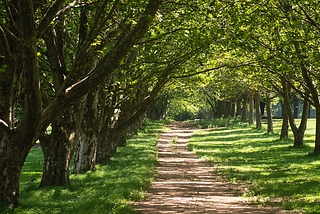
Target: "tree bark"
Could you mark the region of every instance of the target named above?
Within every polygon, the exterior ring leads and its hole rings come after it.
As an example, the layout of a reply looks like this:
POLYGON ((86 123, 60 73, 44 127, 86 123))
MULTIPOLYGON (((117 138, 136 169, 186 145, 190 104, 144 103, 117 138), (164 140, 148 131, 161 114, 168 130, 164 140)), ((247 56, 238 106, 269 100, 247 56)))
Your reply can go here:
POLYGON ((256 128, 258 129, 262 127, 262 118, 260 106, 260 95, 258 91, 256 91, 254 95, 255 102, 256 114, 256 128))
POLYGON ((305 92, 304 104, 303 108, 303 112, 301 120, 299 127, 296 126, 294 119, 294 115, 293 115, 290 103, 290 87, 287 83, 286 80, 282 79, 283 90, 284 102, 284 106, 288 115, 290 127, 294 135, 294 147, 302 146, 303 145, 303 141, 304 135, 306 128, 308 116, 309 105, 307 100, 309 99, 309 92, 305 92))
POLYGON ((247 111, 248 99, 248 95, 246 92, 243 96, 243 100, 242 115, 242 120, 246 120, 247 118, 247 111))
POLYGON ((226 118, 230 116, 231 114, 231 102, 227 101, 225 101, 225 112, 224 117, 226 118))
POLYGON ((283 106, 282 109, 282 125, 280 137, 280 140, 287 139, 288 139, 288 133, 289 125, 289 121, 288 114, 285 108, 284 109, 284 105, 281 100, 281 105, 283 106))
POLYGON ((76 143, 79 141, 79 130, 83 115, 85 103, 85 97, 77 102, 73 107, 66 110, 63 116, 61 116, 55 119, 52 124, 52 131, 50 135, 44 135, 39 138, 44 157, 44 165, 42 177, 41 182, 39 187, 50 186, 59 186, 70 185, 69 176, 69 168, 72 157, 74 153, 76 143))
POLYGON ((316 112, 316 129, 315 144, 314 153, 316 154, 320 154, 320 112, 318 109, 316 112))
POLYGON ((236 106, 236 117, 240 117, 241 115, 242 110, 241 106, 242 96, 239 95, 237 99, 236 106))
POLYGON ((299 100, 295 94, 293 97, 293 114, 294 118, 296 118, 297 120, 298 116, 299 104, 299 100))
POLYGON ((81 125, 80 130, 79 142, 77 146, 73 168, 72 173, 76 174, 80 172, 85 172, 89 170, 95 170, 95 162, 96 156, 97 144, 99 129, 99 122, 101 122, 98 117, 98 91, 96 90, 88 93, 87 97, 86 108, 85 106, 86 111, 83 116, 81 125))
POLYGON ((250 93, 249 96, 249 124, 253 124, 254 122, 254 104, 253 93, 250 93))
MULTIPOLYGON (((28 154, 33 144, 24 144, 18 134, 11 131, 5 131, 8 129, 3 129, 3 124, 0 123, 0 134, 1 138, 0 145, 1 145, 0 152, 0 182, 0 202, 7 205, 11 208, 17 207, 19 204, 19 181, 20 177, 21 169, 28 154)), ((28 142, 33 141, 30 139, 24 139, 28 142)))
POLYGON ((236 107, 234 102, 232 102, 231 105, 231 110, 230 115, 231 117, 235 117, 235 115, 236 107))
POLYGON ((267 119, 268 123, 267 132, 269 133, 273 133, 273 122, 272 115, 271 104, 271 100, 269 92, 267 92, 266 95, 266 101, 267 115, 267 119))
POLYGON ((314 153, 316 154, 320 154, 320 108, 319 91, 316 85, 315 86, 315 81, 312 81, 312 79, 310 76, 310 74, 305 66, 302 57, 301 59, 301 66, 302 75, 311 94, 311 97, 314 103, 314 107, 316 108, 316 129, 315 146, 314 153))
POLYGON ((71 149, 69 138, 70 134, 66 127, 61 125, 56 119, 52 124, 52 133, 49 135, 40 137, 39 139, 44 156, 44 164, 42 177, 41 182, 39 187, 50 186, 62 186, 66 185, 66 186, 70 185, 69 176, 69 171, 70 155, 67 154, 71 149))
POLYGON ((103 126, 99 134, 97 144, 97 150, 96 163, 101 163, 110 161, 111 145, 109 140, 108 142, 108 131, 109 127, 106 125, 104 126, 103 126))
POLYGON ((161 95, 163 96, 159 96, 154 104, 151 105, 147 112, 147 117, 151 119, 152 120, 161 120, 165 118, 165 114, 167 110, 168 106, 168 101, 165 95, 161 95))

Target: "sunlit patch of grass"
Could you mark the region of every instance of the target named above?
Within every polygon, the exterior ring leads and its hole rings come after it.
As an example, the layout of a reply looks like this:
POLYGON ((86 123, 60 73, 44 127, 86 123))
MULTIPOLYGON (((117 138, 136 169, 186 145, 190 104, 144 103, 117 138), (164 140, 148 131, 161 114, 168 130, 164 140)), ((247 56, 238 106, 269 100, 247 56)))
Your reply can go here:
POLYGON ((229 117, 225 118, 220 118, 208 120, 201 120, 193 121, 201 127, 204 128, 224 127, 226 127, 234 125, 248 126, 248 124, 244 121, 239 118, 229 117))
POLYGON ((201 131, 194 134, 188 144, 188 149, 193 151, 199 156, 208 160, 214 168, 214 173, 233 183, 244 183, 248 186, 241 192, 245 196, 252 197, 256 202, 278 206, 282 206, 286 209, 294 209, 298 211, 303 211, 307 213, 320 213, 320 206, 316 203, 320 203, 320 178, 319 174, 320 166, 320 159, 319 155, 312 155, 314 147, 315 124, 315 120, 309 118, 304 140, 305 145, 298 148, 293 148, 293 136, 290 132, 288 140, 278 141, 281 128, 281 123, 276 121, 273 134, 266 133, 266 126, 258 130, 251 126, 237 126, 207 131, 201 131))
POLYGON ((78 175, 70 174, 70 180, 71 186, 51 187, 38 188, 41 180, 43 161, 43 156, 40 148, 33 148, 27 158, 21 174, 20 183, 20 198, 21 206, 15 209, 13 213, 75 213, 79 214, 96 213, 104 213, 124 214, 137 213, 131 205, 135 201, 140 201, 146 198, 146 192, 153 179, 156 174, 157 154, 155 147, 158 134, 153 134, 153 132, 161 132, 166 130, 161 122, 153 121, 141 130, 129 140, 127 147, 118 147, 118 154, 114 154, 109 162, 97 165, 95 171, 77 174, 78 175))

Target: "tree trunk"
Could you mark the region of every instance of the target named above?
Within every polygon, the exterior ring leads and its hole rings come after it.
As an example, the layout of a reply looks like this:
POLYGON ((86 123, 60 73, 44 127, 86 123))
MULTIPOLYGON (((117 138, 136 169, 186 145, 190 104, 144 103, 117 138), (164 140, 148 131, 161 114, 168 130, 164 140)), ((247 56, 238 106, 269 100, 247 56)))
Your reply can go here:
POLYGON ((231 107, 231 102, 227 101, 225 101, 226 104, 225 109, 226 111, 224 115, 225 118, 230 116, 231 115, 231 111, 232 105, 231 107))
POLYGON ((316 129, 315 144, 314 153, 316 154, 320 154, 320 109, 317 109, 316 114, 316 129))
POLYGON ((242 115, 242 120, 246 120, 247 118, 247 111, 248 99, 248 95, 246 92, 243 96, 243 100, 242 115))
MULTIPOLYGON (((42 116, 41 95, 39 85, 39 74, 37 56, 37 39, 33 3, 32 1, 11 1, 9 7, 13 9, 10 13, 10 19, 8 23, 15 23, 14 31, 21 41, 18 43, 12 40, 13 43, 6 46, 5 63, 8 63, 3 74, 1 74, 0 87, 0 93, 1 97, 0 106, 0 197, 0 203, 13 208, 19 205, 19 181, 21 170, 25 160, 37 137, 39 128, 39 122, 42 116), (24 81, 24 114, 21 122, 17 128, 13 130, 13 118, 15 110, 15 106, 20 89, 20 80, 22 73, 24 81), (3 77, 9 77, 4 82, 3 77)), ((9 28, 13 27, 9 24, 9 28)))
POLYGON ((89 170, 94 170, 95 166, 96 153, 98 136, 97 133, 99 133, 99 128, 98 128, 100 124, 97 124, 102 121, 98 119, 98 93, 97 89, 87 94, 86 112, 83 116, 81 125, 80 130, 79 142, 77 146, 74 163, 72 173, 76 174, 80 172, 85 172, 89 170))
POLYGON ((306 128, 306 127, 308 116, 309 105, 307 100, 309 99, 309 92, 305 92, 304 104, 303 108, 303 112, 301 120, 299 127, 297 127, 294 120, 294 116, 292 113, 292 111, 290 103, 290 87, 287 83, 286 80, 282 79, 283 91, 284 102, 284 106, 288 115, 290 127, 294 135, 294 147, 302 146, 303 144, 303 139, 306 128))
MULTIPOLYGON (((288 114, 285 108, 282 108, 282 127, 280 136, 280 140, 287 139, 288 139, 288 133, 289 125, 289 121, 288 114)), ((282 105, 283 107, 283 104, 282 105)))
POLYGON ((96 151, 97 143, 97 137, 95 134, 91 135, 87 135, 85 132, 81 132, 79 142, 77 149, 73 167, 72 174, 76 174, 80 172, 85 172, 89 170, 93 171, 95 168, 96 151))
POLYGON ((56 122, 52 122, 52 133, 49 135, 40 137, 39 139, 44 156, 44 164, 42 177, 41 182, 39 187, 50 186, 62 186, 66 185, 66 186, 70 185, 69 178, 69 171, 70 155, 68 155, 71 146, 69 140, 69 135, 66 130, 65 130, 56 122))
POLYGON ((306 92, 306 94, 304 100, 302 113, 300 125, 299 126, 297 135, 298 139, 297 142, 295 139, 295 143, 294 145, 295 147, 303 145, 303 140, 305 131, 307 127, 308 114, 309 110, 309 102, 308 104, 309 96, 309 92, 306 92))
POLYGON ((314 106, 316 109, 316 129, 315 144, 314 153, 316 154, 320 154, 320 107, 319 92, 318 87, 316 87, 315 83, 310 76, 310 73, 303 63, 303 59, 301 57, 301 67, 302 75, 304 79, 311 94, 311 97, 314 102, 314 106))
POLYGON ((103 126, 99 134, 97 144, 97 150, 96 163, 100 163, 110 161, 110 154, 111 148, 110 141, 108 141, 108 126, 103 126))
POLYGON ((164 119, 166 111, 167 111, 168 105, 168 101, 166 96, 165 95, 161 95, 163 96, 158 97, 156 101, 150 107, 147 112, 147 117, 151 119, 152 120, 160 120, 164 119))
POLYGON ((267 116, 268 125, 267 132, 269 133, 273 133, 273 122, 272 115, 271 104, 271 100, 269 92, 267 92, 266 96, 266 100, 267 116))
POLYGON ((241 115, 242 110, 241 106, 242 96, 239 95, 238 99, 237 97, 236 108, 236 117, 242 116, 241 115))
POLYGON ((235 115, 236 107, 234 102, 232 102, 231 105, 231 110, 230 115, 231 117, 235 117, 235 115))
POLYGON ((259 106, 260 104, 261 115, 263 118, 265 109, 266 103, 264 101, 260 101, 260 102, 259 106))
POLYGON ((295 94, 293 97, 293 114, 294 118, 298 118, 299 103, 299 100, 295 94))
POLYGON ((79 139, 79 130, 83 115, 85 103, 85 97, 79 101, 75 104, 73 108, 70 108, 65 111, 64 116, 61 116, 54 120, 52 124, 52 131, 50 135, 46 135, 39 138, 44 157, 44 164, 42 178, 40 185, 40 187, 49 186, 57 186, 70 185, 69 176, 69 170, 70 162, 74 153, 74 149, 79 139))
POLYGON ((249 124, 253 124, 254 122, 254 102, 253 95, 251 92, 249 95, 249 124))
POLYGON ((256 128, 258 129, 262 127, 262 118, 260 106, 260 95, 258 91, 256 91, 254 95, 255 102, 256 114, 256 128))
POLYGON ((22 139, 18 137, 16 132, 15 137, 12 131, 7 132, 1 128, 2 124, 0 122, 0 137, 1 135, 0 144, 0 173, 0 203, 7 205, 11 208, 17 207, 19 204, 19 181, 22 167, 27 156, 33 144, 31 143, 26 143, 31 141, 35 142, 35 139, 32 140, 28 139, 22 139))

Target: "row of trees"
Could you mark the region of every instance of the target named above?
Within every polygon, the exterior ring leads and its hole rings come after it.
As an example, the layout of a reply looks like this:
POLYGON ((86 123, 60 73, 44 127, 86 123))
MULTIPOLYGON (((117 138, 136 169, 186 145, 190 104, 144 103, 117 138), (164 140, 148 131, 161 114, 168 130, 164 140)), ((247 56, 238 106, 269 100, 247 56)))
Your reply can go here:
MULTIPOLYGON (((283 117, 283 127, 280 139, 287 137, 289 123, 294 135, 294 146, 302 145, 308 116, 309 104, 316 108, 316 124, 315 153, 320 154, 320 123, 319 82, 320 78, 319 65, 319 14, 317 1, 253 1, 223 1, 215 2, 215 6, 220 6, 226 22, 226 36, 222 46, 234 59, 236 65, 244 61, 254 62, 247 66, 237 69, 220 71, 213 81, 203 91, 210 97, 209 91, 213 91, 211 95, 215 100, 216 115, 229 114, 229 112, 221 113, 220 109, 230 111, 228 107, 219 108, 220 104, 226 105, 225 101, 236 103, 237 109, 241 109, 240 103, 243 102, 244 109, 246 109, 247 101, 251 104, 249 110, 249 122, 253 123, 253 100, 255 100, 257 116, 257 127, 261 127, 259 105, 259 94, 265 94, 268 119, 268 131, 272 131, 272 118, 270 107, 272 98, 279 96, 283 101, 284 108, 283 117), (295 122, 293 113, 297 110, 291 108, 291 98, 297 94, 304 102, 301 120, 299 127, 295 122), (226 3, 233 6, 225 7, 226 3)), ((246 117, 246 112, 242 112, 242 116, 246 117)), ((235 115, 241 115, 239 110, 235 115)))
POLYGON ((260 95, 265 96, 268 119, 268 131, 272 132, 271 100, 278 96, 283 102, 283 127, 280 139, 287 138, 289 124, 294 134, 294 145, 299 146, 303 144, 303 138, 308 116, 309 104, 316 110, 316 123, 315 154, 320 153, 320 127, 319 82, 320 78, 319 65, 319 13, 318 9, 319 3, 314 1, 258 1, 254 0, 248 1, 212 1, 211 6, 219 9, 217 14, 208 9, 208 20, 215 20, 223 16, 221 40, 210 48, 210 53, 206 53, 210 61, 201 62, 207 67, 206 71, 211 71, 214 64, 222 67, 207 79, 204 71, 198 70, 207 84, 200 87, 208 103, 213 111, 213 115, 217 117, 226 116, 238 116, 247 117, 246 107, 249 103, 249 122, 253 123, 254 104, 257 111, 256 117, 257 128, 261 126, 261 115, 259 109, 260 95), (300 125, 296 124, 294 118, 297 109, 292 109, 290 103, 293 96, 301 98, 304 102, 300 125), (216 54, 213 58, 211 53, 216 54))
MULTIPOLYGON (((230 99, 235 95, 239 97, 244 96, 243 105, 253 100, 248 91, 256 91, 255 99, 259 98, 258 94, 264 91, 267 97, 267 106, 273 94, 282 95, 286 109, 290 107, 290 98, 293 90, 307 102, 313 105, 317 111, 317 128, 315 153, 320 153, 320 118, 318 56, 318 18, 317 3, 309 1, 239 1, 163 1, 157 0, 142 1, 108 0, 89 1, 67 0, 44 1, 24 0, 5 0, 0 3, 0 156, 0 203, 16 207, 19 203, 19 180, 21 169, 28 154, 38 138, 42 147, 45 159, 41 186, 54 185, 69 185, 69 167, 71 158, 75 152, 74 173, 93 169, 96 162, 107 161, 111 152, 115 152, 118 144, 126 138, 126 134, 136 128, 146 112, 156 117, 164 114, 151 107, 156 101, 166 107, 166 99, 160 100, 169 91, 180 84, 195 85, 197 90, 202 92, 212 107, 220 102, 212 102, 213 97, 218 100, 230 99), (51 123, 52 133, 46 133, 46 129, 51 123)), ((295 126, 291 111, 286 110, 293 133, 300 133, 306 128, 303 121, 299 127, 295 126)), ((233 106, 221 103, 221 109, 233 109, 233 106)), ((229 112, 216 111, 218 116, 229 112)), ((288 124, 288 119, 284 119, 284 124, 288 124)), ((241 104, 238 98, 237 107, 241 104)))
POLYGON ((1 2, 0 33, 1 40, 0 59, 0 172, 0 203, 15 207, 19 205, 19 180, 21 169, 28 154, 35 142, 39 138, 44 155, 43 175, 40 187, 51 185, 69 185, 69 167, 71 157, 76 154, 72 172, 77 173, 82 171, 93 170, 96 162, 108 161, 111 152, 116 152, 119 142, 125 142, 127 134, 138 126, 143 116, 166 84, 187 74, 192 75, 196 73, 192 70, 187 72, 184 68, 187 64, 205 57, 201 55, 215 39, 210 36, 216 29, 205 23, 206 11, 202 8, 208 3, 195 1, 179 1, 163 3, 159 0, 141 1, 101 1, 70 1, 62 0, 50 1, 14 0, 1 2), (52 132, 47 134, 46 129, 51 124, 52 132))

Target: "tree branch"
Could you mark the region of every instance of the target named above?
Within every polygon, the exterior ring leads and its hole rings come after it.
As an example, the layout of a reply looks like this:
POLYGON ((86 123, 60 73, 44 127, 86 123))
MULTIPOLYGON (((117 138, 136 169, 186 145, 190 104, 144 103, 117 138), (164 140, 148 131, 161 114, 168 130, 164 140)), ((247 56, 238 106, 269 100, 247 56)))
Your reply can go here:
MULTIPOLYGON (((41 36, 53 20, 55 16, 56 17, 58 12, 63 5, 67 0, 56 0, 47 10, 40 21, 39 21, 37 29, 37 36, 38 38, 41 37, 41 36)), ((72 4, 77 1, 75 1, 70 4, 72 4)))
POLYGON ((111 76, 113 73, 119 66, 122 60, 127 54, 132 47, 144 36, 148 29, 158 9, 162 2, 161 0, 150 0, 146 8, 144 13, 135 26, 122 40, 118 43, 103 57, 95 68, 84 78, 73 85, 66 89, 62 86, 57 96, 49 105, 43 112, 43 116, 40 125, 40 129, 45 129, 50 122, 63 111, 64 108, 75 103, 79 99, 93 89, 107 78, 111 76))
POLYGON ((299 7, 303 12, 306 16, 307 19, 311 25, 315 27, 319 32, 320 30, 320 29, 318 25, 311 17, 303 7, 299 4, 298 5, 299 7))
POLYGON ((5 57, 9 60, 7 61, 12 61, 12 55, 10 49, 9 43, 6 36, 4 31, 2 27, 0 25, 0 36, 1 40, 0 41, 4 50, 5 57))
POLYGON ((206 73, 207 72, 216 70, 227 67, 228 68, 234 68, 243 67, 256 64, 257 63, 259 62, 257 61, 253 62, 251 62, 243 64, 241 64, 233 66, 225 64, 225 65, 218 66, 214 68, 206 69, 202 71, 196 72, 191 74, 179 76, 174 76, 170 78, 174 78, 176 79, 189 77, 197 75, 202 73, 206 73))
POLYGON ((8 35, 14 40, 18 43, 21 43, 21 39, 19 38, 6 27, 0 19, 0 27, 1 27, 3 32, 7 34, 5 35, 8 35))

